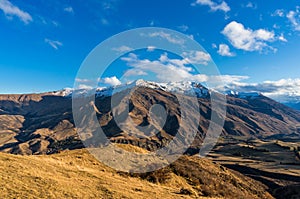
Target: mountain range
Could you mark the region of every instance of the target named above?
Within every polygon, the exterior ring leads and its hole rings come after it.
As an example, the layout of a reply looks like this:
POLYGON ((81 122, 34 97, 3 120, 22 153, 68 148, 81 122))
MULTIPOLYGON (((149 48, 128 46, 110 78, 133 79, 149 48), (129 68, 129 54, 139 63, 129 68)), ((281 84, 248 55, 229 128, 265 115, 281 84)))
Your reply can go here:
MULTIPOLYGON (((168 143, 176 134, 179 128, 181 115, 180 106, 176 97, 175 92, 187 97, 192 93, 196 93, 199 106, 199 111, 201 115, 196 137, 191 147, 189 148, 188 153, 194 153, 198 151, 208 129, 212 112, 211 108, 210 91, 200 84, 192 82, 155 83, 142 80, 138 80, 129 84, 121 86, 106 88, 100 88, 95 91, 85 89, 77 90, 67 89, 60 91, 37 94, 13 95, 0 95, 0 151, 16 154, 50 154, 67 149, 75 149, 83 147, 82 143, 77 134, 72 114, 72 96, 76 91, 76 96, 80 96, 85 97, 91 94, 96 96, 95 105, 95 109, 100 124, 106 135, 112 142, 119 143, 127 143, 141 147, 151 151, 161 147, 168 143), (120 95, 135 86, 135 94, 129 99, 130 107, 129 117, 138 125, 142 126, 150 123, 149 109, 155 104, 163 105, 168 113, 166 117, 166 123, 162 129, 156 134, 143 138, 128 134, 128 131, 124 131, 116 124, 111 108, 110 109, 112 95, 120 95)), ((251 94, 229 92, 226 96, 227 100, 227 114, 224 126, 222 132, 223 135, 235 135, 262 138, 278 134, 300 134, 299 123, 300 125, 300 112, 286 106, 258 93, 249 93, 251 94)), ((198 116, 191 113, 190 117, 197 121, 198 116)), ((184 126, 183 129, 188 130, 189 126, 184 126)), ((125 123, 124 126, 131 126, 125 123)))
MULTIPOLYGON (((169 92, 173 92, 180 93, 188 95, 195 94, 199 96, 206 95, 209 90, 199 83, 190 81, 177 82, 161 83, 146 81, 141 79, 125 84, 116 86, 106 87, 100 87, 96 89, 97 96, 110 96, 114 93, 118 92, 125 89, 132 88, 136 86, 145 86, 151 88, 160 89, 169 92)), ((273 99, 276 101, 296 110, 300 110, 300 98, 297 96, 286 96, 281 99, 273 99)), ((232 90, 229 88, 225 88, 218 91, 225 95, 233 95, 237 97, 241 98, 245 97, 263 95, 259 92, 243 92, 232 90)), ((89 89, 77 89, 67 88, 60 91, 52 92, 60 95, 67 96, 71 96, 73 92, 84 95, 84 94, 88 94, 89 89)))

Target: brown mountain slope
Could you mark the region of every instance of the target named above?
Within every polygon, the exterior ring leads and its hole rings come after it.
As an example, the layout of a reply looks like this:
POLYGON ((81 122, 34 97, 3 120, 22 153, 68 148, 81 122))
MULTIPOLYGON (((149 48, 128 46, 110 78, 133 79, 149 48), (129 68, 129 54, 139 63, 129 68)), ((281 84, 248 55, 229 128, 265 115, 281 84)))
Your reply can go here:
MULTIPOLYGON (((80 148, 83 147, 75 132, 71 106, 72 104, 71 98, 54 95, 50 93, 43 94, 21 95, 0 95, 0 151, 18 154, 37 154, 54 153, 61 150, 68 149, 80 148)), ((136 124, 144 125, 150 123, 149 110, 152 105, 156 104, 160 104, 164 106, 168 112, 167 121, 162 131, 155 135, 145 138, 138 138, 134 135, 130 135, 118 128, 115 123, 113 115, 109 107, 111 104, 110 97, 100 97, 96 99, 96 104, 99 121, 107 135, 115 142, 124 143, 129 143, 134 145, 141 146, 149 150, 155 150, 168 142, 177 132, 181 116, 180 111, 180 107, 175 96, 167 92, 153 89, 140 87, 130 99, 130 116, 136 124)), ((233 96, 228 96, 227 115, 223 131, 223 135, 237 135, 262 137, 279 134, 299 133, 300 113, 266 97, 262 96, 251 98, 240 99, 233 96)), ((194 143, 193 148, 198 148, 208 128, 211 114, 210 102, 210 98, 199 98, 199 102, 201 118, 199 123, 197 139, 194 143)), ((197 116, 192 113, 189 115, 196 120, 197 116)), ((189 126, 183 126, 184 130, 188 131, 189 126)), ((128 123, 124 126, 130 126, 128 123)))
MULTIPOLYGON (((200 198, 204 197, 209 198, 272 198, 266 191, 265 186, 249 178, 245 177, 240 174, 227 169, 208 160, 191 157, 183 157, 167 168, 151 173, 140 175, 131 175, 124 173, 119 173, 100 163, 84 150, 74 150, 48 156, 23 156, 0 153, 0 198, 104 198, 200 198)), ((125 149, 133 150, 128 144, 125 149)))

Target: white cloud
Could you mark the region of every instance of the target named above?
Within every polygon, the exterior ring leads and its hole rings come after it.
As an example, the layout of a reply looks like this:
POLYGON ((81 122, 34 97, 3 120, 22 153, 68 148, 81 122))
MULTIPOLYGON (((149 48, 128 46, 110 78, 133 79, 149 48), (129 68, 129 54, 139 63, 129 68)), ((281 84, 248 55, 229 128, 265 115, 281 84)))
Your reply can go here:
POLYGON ((196 64, 200 64, 207 65, 210 60, 211 60, 211 56, 207 53, 202 51, 188 51, 190 52, 185 52, 181 55, 184 57, 184 61, 188 62, 186 63, 196 64))
MULTIPOLYGON (((286 17, 291 24, 295 31, 300 31, 300 6, 297 6, 295 10, 286 11, 282 9, 277 9, 273 14, 272 12, 271 16, 276 17, 286 17)), ((276 26, 273 28, 277 28, 277 24, 273 25, 276 26)))
POLYGON ((115 76, 111 77, 109 77, 103 78, 101 82, 102 82, 106 84, 108 84, 112 86, 116 86, 121 84, 121 81, 115 76))
POLYGON ((229 46, 225 44, 220 44, 219 47, 218 53, 222 56, 226 56, 231 57, 235 56, 235 54, 231 52, 229 46))
POLYGON ((137 57, 137 55, 130 53, 128 57, 126 57, 120 58, 124 61, 128 63, 127 64, 130 68, 125 74, 128 76, 132 75, 154 73, 156 77, 159 81, 165 82, 176 81, 181 81, 186 79, 190 79, 192 75, 191 76, 190 72, 193 68, 188 67, 183 64, 184 60, 174 59, 169 59, 167 55, 168 54, 165 54, 161 55, 160 59, 152 61, 148 59, 142 59, 142 60, 137 57))
POLYGON ((223 2, 219 4, 215 2, 214 2, 211 0, 195 0, 197 1, 191 4, 193 6, 200 5, 204 5, 209 6, 212 11, 216 11, 220 10, 225 12, 229 12, 231 10, 227 3, 224 0, 223 2))
POLYGON ((152 52, 157 48, 154 46, 148 46, 147 49, 148 52, 152 52))
POLYGON ((239 82, 243 80, 249 79, 249 77, 248 76, 232 75, 221 75, 219 76, 214 76, 214 79, 219 79, 220 77, 220 81, 221 80, 226 84, 234 82, 239 82))
POLYGON ((274 99, 284 102, 289 100, 289 98, 294 97, 300 97, 300 89, 299 91, 300 85, 300 79, 280 79, 282 80, 274 81, 266 81, 261 85, 263 85, 271 90, 265 90, 263 94, 274 99))
POLYGON ((27 24, 33 20, 30 14, 22 10, 16 6, 11 3, 10 1, 6 0, 0 0, 0 10, 2 10, 7 17, 17 17, 26 24, 27 24))
MULTIPOLYGON (((297 6, 295 10, 286 11, 282 9, 279 9, 275 10, 275 12, 271 14, 271 16, 276 17, 286 17, 291 24, 295 31, 300 31, 300 6, 297 6)), ((274 28, 278 28, 276 23, 274 26, 274 28)))
POLYGON ((58 50, 59 46, 60 47, 64 45, 59 41, 51 40, 46 38, 45 41, 45 42, 51 46, 53 48, 57 50, 58 50))
POLYGON ((77 86, 75 87, 79 89, 90 90, 94 88, 96 83, 98 82, 96 80, 96 82, 91 79, 87 79, 77 78, 75 80, 77 86))
POLYGON ((267 42, 271 42, 275 41, 275 35, 274 33, 264 29, 253 30, 249 28, 245 28, 243 24, 234 21, 226 25, 226 26, 222 32, 228 39, 230 42, 235 48, 247 51, 262 51, 267 48, 275 50, 272 47, 268 46, 267 42))
POLYGON ((257 39, 258 40, 268 41, 272 41, 273 40, 275 35, 274 32, 271 32, 264 29, 259 29, 257 30, 252 33, 253 37, 257 39))
POLYGON ((300 100, 300 79, 298 78, 296 79, 283 79, 275 81, 265 81, 261 83, 245 83, 237 81, 228 84, 226 88, 240 92, 259 92, 266 96, 271 98, 280 102, 286 102, 297 99, 300 100))
POLYGON ((70 6, 69 7, 65 7, 64 10, 66 12, 70 13, 74 13, 74 9, 70 6))
POLYGON ((285 34, 281 34, 278 38, 278 40, 282 41, 283 42, 287 42, 287 40, 284 35, 285 34))
POLYGON ((207 76, 207 80, 206 82, 210 83, 208 84, 214 87, 210 88, 220 92, 224 92, 225 91, 229 89, 227 88, 231 88, 227 85, 238 85, 242 83, 239 83, 245 80, 250 78, 248 76, 230 75, 220 75, 218 76, 207 76))
MULTIPOLYGON (((219 79, 215 76, 208 76, 204 74, 197 74, 195 70, 189 65, 191 62, 196 63, 201 63, 206 62, 210 60, 210 56, 204 52, 202 53, 199 51, 193 51, 184 53, 183 59, 173 59, 169 58, 167 53, 162 54, 158 60, 141 59, 140 60, 136 54, 131 53, 126 57, 120 58, 126 62, 129 67, 129 69, 125 72, 124 76, 127 78, 134 77, 136 80, 137 76, 144 76, 149 74, 154 75, 156 81, 163 82, 194 81, 201 82, 216 81, 220 82, 223 81, 223 78, 219 78, 219 79)), ((224 79, 230 79, 226 76, 224 79)), ((237 79, 237 76, 233 77, 237 79)))
POLYGON ((147 35, 141 35, 144 36, 155 37, 159 37, 168 41, 171 43, 176 44, 182 45, 186 42, 183 39, 179 38, 176 37, 171 35, 171 34, 161 31, 160 32, 156 32, 150 33, 147 35))
POLYGON ((143 71, 144 70, 136 69, 131 69, 127 70, 124 74, 124 77, 137 76, 144 76, 149 74, 143 71))
MULTIPOLYGON (((201 83, 205 83, 209 85, 211 89, 219 90, 220 91, 224 90, 224 85, 235 83, 237 84, 242 81, 249 78, 248 76, 228 75, 213 75, 199 74, 195 69, 190 66, 186 58, 179 59, 169 58, 167 53, 162 54, 158 60, 141 59, 135 54, 131 52, 128 56, 120 58, 128 65, 129 69, 125 72, 124 76, 127 81, 134 80, 134 79, 143 78, 138 76, 144 76, 151 77, 153 81, 162 82, 170 82, 191 81, 195 81, 201 83)), ((199 60, 203 61, 203 58, 208 61, 211 57, 206 55, 202 53, 196 53, 199 51, 193 51, 189 53, 184 53, 192 60, 199 60), (189 57, 194 55, 194 58, 189 57)))
POLYGON ((289 14, 288 12, 287 17, 290 22, 296 31, 300 31, 300 7, 297 7, 295 11, 291 10, 293 11, 289 11, 289 14))
POLYGON ((127 46, 123 46, 125 45, 115 48, 111 49, 118 52, 126 52, 134 50, 133 49, 127 46))
POLYGON ((85 84, 79 84, 77 87, 78 89, 89 90, 93 89, 93 87, 85 84))

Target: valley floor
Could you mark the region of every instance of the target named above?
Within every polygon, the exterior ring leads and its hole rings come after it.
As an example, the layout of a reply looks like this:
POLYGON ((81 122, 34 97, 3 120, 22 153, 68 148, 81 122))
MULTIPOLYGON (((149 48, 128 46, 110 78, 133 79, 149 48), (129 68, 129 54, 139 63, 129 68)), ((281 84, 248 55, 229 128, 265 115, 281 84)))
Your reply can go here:
POLYGON ((212 152, 208 156, 209 159, 226 167, 232 169, 261 182, 269 187, 269 192, 273 194, 277 198, 281 199, 292 198, 300 198, 300 155, 299 151, 300 147, 300 143, 299 138, 284 140, 252 139, 254 138, 249 139, 245 137, 233 137, 222 138, 212 152))

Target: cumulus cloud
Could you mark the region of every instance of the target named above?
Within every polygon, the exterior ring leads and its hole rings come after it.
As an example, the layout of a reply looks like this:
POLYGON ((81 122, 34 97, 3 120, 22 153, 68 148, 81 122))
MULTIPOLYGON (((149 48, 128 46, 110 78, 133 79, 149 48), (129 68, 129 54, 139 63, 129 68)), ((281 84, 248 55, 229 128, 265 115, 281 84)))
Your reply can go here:
POLYGON ((273 49, 273 48, 266 43, 275 41, 275 35, 274 33, 264 29, 253 30, 249 28, 245 28, 244 25, 235 21, 232 21, 223 29, 222 34, 224 34, 230 42, 235 48, 247 51, 262 51, 266 49, 266 48, 273 49))
MULTIPOLYGON (((124 77, 129 79, 132 78, 136 79, 147 75, 154 76, 153 81, 164 82, 192 81, 196 81, 202 83, 206 83, 212 89, 222 92, 225 90, 233 90, 239 92, 259 92, 266 96, 281 102, 286 102, 296 98, 300 100, 300 79, 283 79, 276 81, 265 81, 261 83, 249 83, 244 81, 249 79, 249 76, 231 75, 220 75, 218 76, 214 75, 198 74, 191 66, 187 60, 188 56, 198 57, 197 53, 193 52, 189 53, 185 53, 187 57, 182 56, 182 59, 178 59, 170 58, 167 53, 161 54, 160 58, 156 60, 140 59, 136 54, 132 53, 125 57, 120 58, 128 65, 129 69, 125 73, 124 77)), ((197 60, 199 58, 192 58, 197 60)), ((206 57, 207 61, 208 57, 206 57)))
POLYGON ((179 81, 187 79, 191 77, 190 70, 191 72, 192 68, 188 67, 183 64, 183 60, 177 59, 169 59, 167 55, 168 54, 165 54, 161 55, 160 59, 152 61, 148 59, 139 59, 137 55, 130 52, 129 56, 121 58, 122 60, 126 62, 130 69, 125 72, 126 76, 142 74, 143 75, 145 75, 149 73, 154 73, 156 77, 159 81, 167 82, 174 81, 179 81))
POLYGON ((124 77, 128 78, 132 77, 135 79, 140 78, 137 76, 154 75, 154 81, 165 82, 192 81, 195 81, 205 83, 209 83, 210 86, 213 85, 217 87, 223 83, 238 82, 249 77, 243 76, 235 76, 227 75, 217 76, 202 74, 198 74, 189 64, 188 59, 193 60, 196 62, 210 59, 210 55, 209 57, 206 55, 193 51, 185 54, 190 58, 174 59, 169 58, 167 53, 162 54, 158 60, 141 59, 135 54, 131 53, 127 56, 120 59, 126 62, 129 67, 129 69, 125 72, 124 77), (194 56, 193 58, 190 56, 194 56))
POLYGON ((207 65, 210 60, 211 60, 211 56, 207 53, 202 51, 188 51, 190 52, 185 52, 181 55, 184 57, 183 61, 185 61, 187 63, 196 64, 200 64, 207 65))
POLYGON ((6 0, 1 0, 0 3, 0 10, 2 10, 7 17, 17 17, 26 24, 31 23, 29 22, 33 21, 33 20, 30 14, 22 10, 16 6, 11 3, 10 1, 6 0))
POLYGON ((264 85, 269 87, 270 89, 271 87, 270 91, 266 90, 263 94, 278 101, 283 102, 289 102, 289 101, 297 99, 300 100, 300 89, 299 91, 300 85, 300 79, 280 79, 282 80, 274 81, 268 81, 264 82, 264 85))
POLYGON ((75 80, 78 85, 77 87, 80 89, 90 89, 95 87, 95 85, 99 83, 108 85, 109 86, 117 86, 121 84, 121 81, 115 76, 111 76, 113 77, 98 78, 97 80, 91 79, 83 79, 79 78, 75 79, 75 80))
POLYGON ((218 53, 222 56, 226 56, 231 57, 235 56, 235 53, 231 52, 229 46, 225 44, 220 44, 219 47, 218 53))
POLYGON ((51 46, 53 48, 57 50, 58 50, 59 47, 63 46, 62 42, 54 40, 51 40, 46 38, 45 41, 45 42, 51 46))
POLYGON ((276 81, 265 81, 261 83, 245 83, 237 81, 231 83, 227 85, 227 89, 236 90, 234 91, 243 92, 259 92, 266 96, 271 98, 280 102, 288 102, 292 100, 299 99, 300 101, 300 80, 299 78, 297 79, 283 79, 276 81))
POLYGON ((220 10, 225 12, 229 12, 231 9, 225 1, 223 1, 223 2, 219 4, 211 0, 195 0, 197 1, 191 4, 192 6, 201 5, 209 6, 212 11, 216 11, 220 10))
POLYGON ((275 10, 275 12, 271 14, 271 16, 276 17, 282 17, 282 18, 286 17, 294 29, 294 30, 299 31, 300 31, 300 6, 297 6, 295 10, 286 11, 282 9, 279 9, 275 10))
POLYGON ((296 31, 300 31, 300 7, 297 7, 295 11, 293 10, 289 11, 287 15, 287 17, 290 22, 296 31))
MULTIPOLYGON (((177 68, 179 67, 171 64, 163 64, 158 60, 154 61, 146 60, 141 60, 134 54, 130 54, 129 56, 124 58, 128 63, 132 67, 125 74, 124 76, 127 77, 143 75, 148 75, 145 71, 155 73, 159 82, 193 81, 196 81, 200 83, 209 83, 210 86, 216 86, 214 87, 210 87, 210 89, 223 92, 224 91, 232 90, 238 92, 244 92, 248 93, 254 92, 258 92, 277 101, 284 103, 291 102, 300 101, 300 78, 294 79, 282 79, 275 81, 265 81, 261 83, 245 83, 244 81, 249 79, 249 76, 229 75, 219 75, 219 76, 200 74, 192 74, 190 68, 177 68)), ((109 77, 98 79, 99 82, 113 86, 120 85, 121 81, 117 77, 113 76, 114 77, 109 77)), ((91 89, 92 87, 91 81, 87 79, 75 79, 79 84, 78 88, 83 89, 91 89)))
POLYGON ((104 82, 102 83, 107 84, 113 86, 121 85, 121 81, 115 76, 111 77, 109 77, 103 78, 101 82, 104 82))
POLYGON ((124 77, 137 76, 144 76, 148 75, 148 73, 142 70, 138 69, 131 69, 127 70, 124 74, 124 77))

